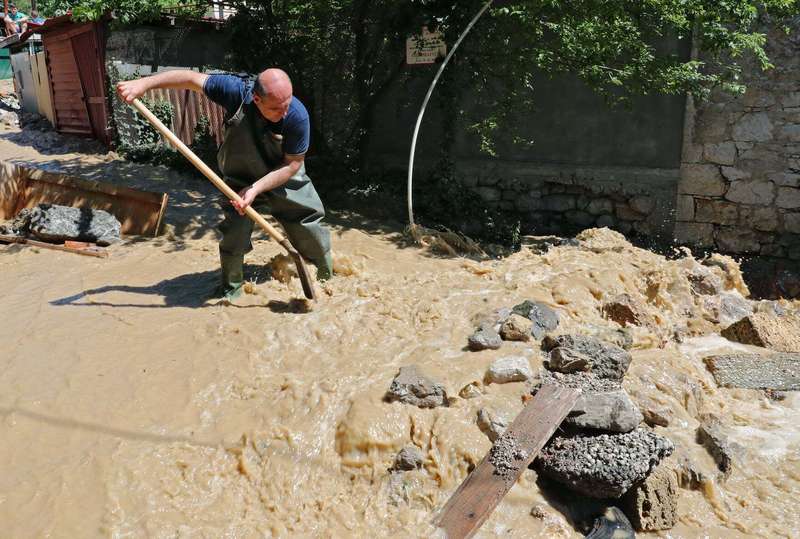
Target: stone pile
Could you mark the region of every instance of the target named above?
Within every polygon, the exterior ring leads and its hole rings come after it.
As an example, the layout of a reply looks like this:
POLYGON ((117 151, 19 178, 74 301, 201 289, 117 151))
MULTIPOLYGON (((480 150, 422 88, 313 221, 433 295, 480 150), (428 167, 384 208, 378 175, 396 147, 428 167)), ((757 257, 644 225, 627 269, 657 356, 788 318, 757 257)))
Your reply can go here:
POLYGON ((47 242, 62 242, 68 240, 73 240, 97 243, 99 245, 107 245, 120 241, 121 235, 121 223, 111 214, 105 211, 86 208, 77 208, 65 206, 46 204, 40 204, 34 208, 22 210, 10 224, 2 227, 2 233, 23 236, 30 236, 47 242))
POLYGON ((499 349, 504 341, 528 341, 532 338, 539 341, 549 332, 553 331, 558 327, 559 321, 557 312, 544 303, 526 300, 510 309, 506 308, 499 309, 482 320, 476 330, 468 339, 468 346, 470 350, 477 351, 488 349, 499 349))
POLYGON ((536 466, 540 473, 572 490, 588 497, 617 499, 637 530, 670 529, 677 521, 677 479, 673 471, 660 472, 656 479, 650 479, 660 462, 675 451, 671 441, 640 425, 645 417, 621 386, 631 361, 631 355, 624 349, 591 336, 579 335, 546 336, 541 347, 549 355, 535 392, 543 385, 552 384, 581 389, 582 395, 562 425, 563 433, 555 436, 537 457, 536 466), (672 481, 662 478, 663 473, 672 475, 672 481))

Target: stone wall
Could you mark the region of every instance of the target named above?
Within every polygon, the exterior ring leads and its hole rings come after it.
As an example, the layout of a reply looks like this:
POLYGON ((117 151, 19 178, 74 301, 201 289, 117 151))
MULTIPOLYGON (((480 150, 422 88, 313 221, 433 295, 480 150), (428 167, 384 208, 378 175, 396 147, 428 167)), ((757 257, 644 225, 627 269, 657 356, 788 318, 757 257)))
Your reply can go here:
POLYGON ((759 255, 800 260, 800 62, 798 32, 796 26, 789 35, 777 30, 769 30, 768 53, 776 67, 763 73, 753 65, 745 66, 743 78, 749 89, 743 96, 714 94, 710 101, 696 104, 688 100, 682 169, 678 192, 675 237, 678 242, 736 255, 759 255))

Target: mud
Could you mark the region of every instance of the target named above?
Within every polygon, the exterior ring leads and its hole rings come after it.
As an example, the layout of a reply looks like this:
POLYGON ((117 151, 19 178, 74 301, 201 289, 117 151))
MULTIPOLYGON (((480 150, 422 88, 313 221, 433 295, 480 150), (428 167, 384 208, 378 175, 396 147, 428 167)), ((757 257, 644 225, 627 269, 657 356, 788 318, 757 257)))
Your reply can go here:
MULTIPOLYGON (((31 248, 0 247, 0 271, 5 287, 0 299, 0 441, 0 528, 6 537, 431 537, 430 518, 492 446, 475 422, 478 409, 489 408, 515 416, 530 389, 525 382, 484 385, 483 374, 494 360, 508 355, 527 356, 535 373, 545 360, 532 342, 503 342, 501 350, 468 351, 465 346, 478 318, 529 299, 556 310, 563 333, 619 333, 620 327, 602 316, 602 304, 624 293, 639 302, 652 325, 625 327, 633 359, 623 384, 635 403, 647 399, 672 411, 670 426, 655 429, 684 448, 697 471, 715 478, 715 461, 694 438, 700 413, 713 412, 727 421, 731 441, 745 448, 724 485, 707 479, 699 491, 681 490, 674 537, 791 537, 800 527, 800 399, 795 392, 776 403, 757 390, 719 388, 701 360, 705 356, 756 350, 718 337, 721 328, 687 276, 699 263, 686 255, 673 260, 635 248, 608 230, 593 230, 541 254, 527 249, 504 259, 480 262, 431 254, 426 248, 407 248, 398 228, 331 212, 337 275, 323 286, 314 309, 297 308, 301 291, 297 278, 282 282, 266 267, 282 250, 258 234, 245 269, 252 290, 230 307, 208 305, 203 297, 216 286, 218 257, 214 227, 222 216, 212 189, 200 180, 162 169, 119 162, 113 154, 39 153, 14 131, 0 132, 1 158, 171 194, 165 235, 156 239, 125 238, 105 261, 31 248), (444 386, 453 403, 448 407, 424 409, 382 399, 400 366, 412 364, 444 386), (425 456, 421 468, 398 474, 389 471, 399 450, 412 444, 425 456), (466 386, 474 388, 469 399, 454 397, 466 386)), ((581 537, 533 473, 527 469, 483 527, 479 537, 581 537), (533 506, 544 507, 545 519, 530 516, 533 506)), ((746 292, 736 269, 724 260, 710 267, 728 294, 746 292)))

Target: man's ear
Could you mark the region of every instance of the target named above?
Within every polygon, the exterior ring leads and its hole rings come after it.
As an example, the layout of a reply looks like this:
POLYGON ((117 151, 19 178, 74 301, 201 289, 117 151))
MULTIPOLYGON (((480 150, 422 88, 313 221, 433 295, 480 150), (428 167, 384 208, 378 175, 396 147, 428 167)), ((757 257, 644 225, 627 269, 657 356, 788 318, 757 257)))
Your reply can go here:
POLYGON ((262 100, 261 96, 254 92, 253 95, 253 102, 257 104, 259 104, 262 100))

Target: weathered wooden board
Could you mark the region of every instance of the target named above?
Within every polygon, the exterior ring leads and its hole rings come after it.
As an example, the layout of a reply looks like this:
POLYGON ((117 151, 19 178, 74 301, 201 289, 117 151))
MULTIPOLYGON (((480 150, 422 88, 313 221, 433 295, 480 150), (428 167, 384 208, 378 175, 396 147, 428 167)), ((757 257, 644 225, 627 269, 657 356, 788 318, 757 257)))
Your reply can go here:
POLYGON ((103 248, 95 246, 81 247, 76 247, 65 244, 54 244, 23 237, 13 236, 9 236, 0 234, 0 243, 7 243, 22 244, 46 249, 55 250, 99 258, 108 258, 108 252, 103 248))
POLYGON ((573 407, 581 392, 573 389, 549 385, 541 388, 532 401, 528 403, 475 469, 466 478, 432 522, 444 531, 449 539, 469 538, 474 535, 549 439, 573 407))

